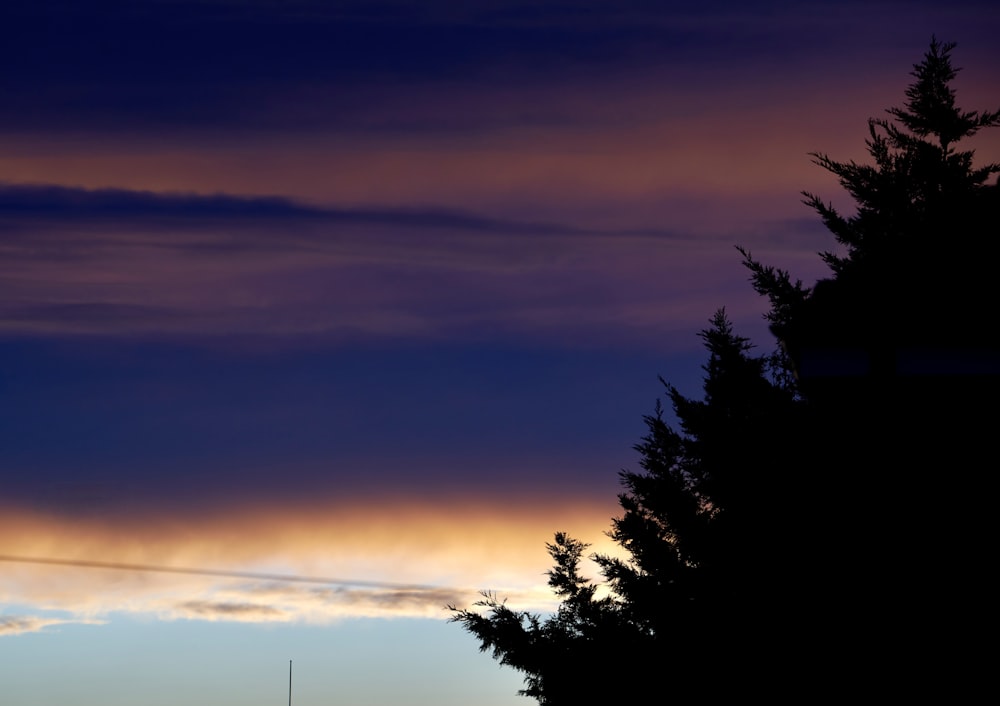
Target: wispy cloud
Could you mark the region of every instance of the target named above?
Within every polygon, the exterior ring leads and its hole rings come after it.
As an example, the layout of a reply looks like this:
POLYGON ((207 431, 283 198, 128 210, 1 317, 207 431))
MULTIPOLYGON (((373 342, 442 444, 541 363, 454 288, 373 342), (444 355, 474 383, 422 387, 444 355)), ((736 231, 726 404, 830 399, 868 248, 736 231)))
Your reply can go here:
POLYGON ((179 612, 201 620, 212 620, 216 619, 255 622, 264 622, 272 620, 280 620, 286 616, 285 612, 271 606, 252 603, 224 601, 191 600, 176 604, 176 608, 179 612))
MULTIPOLYGON (((215 588, 208 598, 196 600, 188 600, 162 606, 157 613, 161 619, 191 619, 215 621, 328 623, 347 618, 399 618, 414 617, 438 619, 446 617, 446 606, 453 604, 469 605, 475 600, 475 591, 455 588, 389 589, 345 587, 305 587, 292 585, 266 584, 215 588)), ((530 600, 532 605, 550 607, 553 598, 540 586, 534 591, 518 590, 517 597, 523 600, 530 600)))
MULTIPOLYGON (((378 208, 337 208, 312 206, 284 197, 240 196, 221 194, 170 193, 109 188, 87 189, 57 185, 0 183, 0 228, 15 235, 29 228, 58 223, 97 227, 102 230, 169 229, 173 223, 195 228, 200 227, 238 226, 245 229, 260 225, 320 222, 330 225, 381 226, 396 227, 406 230, 456 230, 468 233, 500 233, 505 234, 610 236, 616 232, 555 223, 514 221, 451 209, 388 207, 378 208)), ((670 231, 645 230, 649 236, 670 237, 670 231)))
POLYGON ((105 621, 82 617, 59 618, 33 615, 0 615, 0 637, 17 635, 43 631, 47 628, 60 625, 85 623, 90 624, 101 624, 105 621))
POLYGON ((204 515, 179 522, 176 517, 106 520, 59 519, 7 507, 0 523, 3 571, 0 575, 0 602, 25 607, 24 615, 2 618, 0 630, 8 635, 36 631, 58 623, 103 620, 115 614, 145 615, 165 620, 326 623, 348 618, 448 618, 447 604, 472 605, 481 589, 493 589, 530 609, 550 609, 554 599, 544 580, 549 560, 544 548, 555 526, 595 542, 595 551, 614 551, 614 546, 604 535, 612 510, 602 502, 541 511, 524 503, 513 513, 508 506, 492 508, 481 502, 457 509, 447 502, 421 507, 401 502, 359 507, 356 497, 349 505, 204 515))
POLYGON ((715 267, 721 256, 736 264, 728 243, 701 242, 663 229, 588 229, 573 225, 510 220, 446 209, 364 208, 320 208, 281 198, 185 195, 43 186, 9 185, 0 189, 1 278, 6 294, 0 306, 0 330, 10 334, 204 335, 436 336, 492 330, 518 331, 558 338, 596 330, 642 331, 679 321, 677 306, 690 312, 692 326, 718 303, 707 306, 679 294, 692 283, 719 280, 715 267))

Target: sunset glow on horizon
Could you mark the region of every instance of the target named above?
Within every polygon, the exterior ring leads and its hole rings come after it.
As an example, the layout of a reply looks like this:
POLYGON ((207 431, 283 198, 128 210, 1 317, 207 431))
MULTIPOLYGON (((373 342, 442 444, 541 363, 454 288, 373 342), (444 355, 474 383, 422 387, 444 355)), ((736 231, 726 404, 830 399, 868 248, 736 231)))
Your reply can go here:
POLYGON ((614 508, 606 504, 557 510, 549 502, 504 509, 481 502, 416 505, 412 502, 376 500, 362 507, 356 499, 344 507, 318 505, 312 509, 267 507, 204 517, 63 518, 23 512, 5 512, 0 524, 0 562, 3 566, 0 602, 19 605, 28 596, 45 614, 5 619, 0 633, 48 628, 53 613, 62 615, 60 622, 99 622, 116 613, 154 614, 160 619, 228 620, 327 624, 343 618, 447 617, 447 605, 470 605, 483 590, 494 590, 529 610, 551 610, 554 601, 544 582, 549 559, 543 548, 554 528, 597 540, 592 550, 614 555, 616 548, 604 535, 614 508), (149 567, 150 571, 130 570, 126 567, 149 567), (55 559, 50 565, 37 559, 55 559))

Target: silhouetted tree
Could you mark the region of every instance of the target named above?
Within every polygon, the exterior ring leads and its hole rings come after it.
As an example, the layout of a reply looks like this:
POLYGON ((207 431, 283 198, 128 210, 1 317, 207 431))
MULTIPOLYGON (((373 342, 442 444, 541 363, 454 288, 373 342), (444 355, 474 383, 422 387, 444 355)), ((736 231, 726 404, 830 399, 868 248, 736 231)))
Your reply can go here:
POLYGON ((749 340, 735 335, 722 310, 701 334, 710 357, 704 369, 704 399, 690 399, 664 382, 679 428, 668 425, 661 407, 645 419, 648 433, 637 446, 642 472, 622 471, 621 517, 614 519, 610 534, 626 556, 593 556, 605 581, 602 588, 578 572, 586 545, 559 532, 548 549, 555 562, 548 581, 562 603, 550 617, 515 611, 489 593, 475 610, 456 610, 453 620, 462 623, 502 663, 525 673, 526 687, 521 693, 548 705, 627 701, 668 689, 674 697, 702 692, 709 677, 748 649, 737 623, 745 628, 762 605, 786 587, 776 586, 774 568, 789 559, 778 556, 788 539, 779 537, 772 512, 786 515, 773 492, 781 486, 776 437, 791 418, 796 404, 791 386, 770 374, 774 359, 752 355, 749 340), (615 669, 628 670, 623 679, 598 676, 615 669))
POLYGON ((964 111, 957 107, 950 83, 959 71, 951 66, 950 53, 955 44, 942 44, 934 39, 922 62, 915 64, 904 107, 886 110, 893 120, 870 119, 867 147, 874 164, 836 161, 824 154, 813 154, 815 163, 834 174, 858 206, 855 214, 847 217, 812 193, 804 193, 806 203, 816 211, 841 246, 841 253, 824 252, 820 254, 833 274, 809 290, 783 270, 765 266, 743 251, 756 290, 770 299, 772 329, 800 371, 808 378, 840 377, 851 370, 878 375, 894 375, 901 358, 917 347, 992 346, 993 332, 981 324, 996 300, 993 265, 1000 250, 1000 240, 997 236, 1000 189, 986 182, 1000 170, 1000 164, 973 165, 974 151, 956 151, 953 145, 985 128, 1000 125, 1000 112, 964 111))
POLYGON ((904 106, 869 122, 869 166, 813 154, 816 163, 834 174, 858 206, 848 217, 813 194, 804 194, 841 247, 821 254, 832 274, 811 288, 742 251, 756 292, 769 297, 771 330, 781 342, 781 355, 756 357, 720 311, 701 335, 708 351, 702 400, 689 399, 667 384, 667 394, 680 428, 670 427, 659 408, 646 421, 648 432, 639 445, 641 472, 622 472, 621 516, 613 520, 610 535, 625 553, 622 557, 595 556, 604 584, 580 576, 579 563, 587 546, 560 533, 548 548, 555 562, 548 579, 561 604, 550 617, 515 611, 489 593, 475 610, 456 610, 454 616, 499 661, 525 674, 525 694, 547 705, 649 700, 728 701, 753 697, 796 702, 827 701, 846 694, 899 701, 919 697, 964 702, 983 687, 992 667, 970 630, 995 631, 993 560, 997 536, 991 472, 1000 385, 1000 362, 993 323, 998 305, 993 272, 1000 254, 1000 187, 988 182, 1000 165, 973 166, 973 151, 956 151, 954 144, 1000 122, 1000 112, 967 112, 956 107, 949 45, 935 41, 914 71, 904 106))
POLYGON ((786 350, 809 408, 810 425, 806 437, 815 517, 810 529, 818 561, 807 567, 831 598, 825 634, 854 645, 851 653, 825 654, 843 683, 855 685, 863 678, 901 700, 905 694, 926 696, 935 688, 952 702, 983 684, 984 653, 963 637, 967 625, 995 625, 991 572, 997 537, 991 475, 985 460, 993 456, 1000 378, 1000 355, 995 328, 998 301, 995 269, 1000 257, 1000 188, 989 180, 1000 171, 998 163, 974 166, 972 150, 958 151, 954 145, 1000 122, 1000 112, 963 111, 956 105, 949 45, 933 40, 922 61, 915 65, 903 108, 889 108, 889 119, 870 119, 867 145, 872 164, 836 161, 824 154, 813 155, 817 164, 835 175, 856 204, 856 213, 845 215, 813 194, 804 195, 841 247, 821 254, 832 275, 808 289, 784 271, 764 265, 743 252, 755 289, 771 300, 771 329, 786 350), (886 655, 892 655, 893 669, 886 671, 886 655))

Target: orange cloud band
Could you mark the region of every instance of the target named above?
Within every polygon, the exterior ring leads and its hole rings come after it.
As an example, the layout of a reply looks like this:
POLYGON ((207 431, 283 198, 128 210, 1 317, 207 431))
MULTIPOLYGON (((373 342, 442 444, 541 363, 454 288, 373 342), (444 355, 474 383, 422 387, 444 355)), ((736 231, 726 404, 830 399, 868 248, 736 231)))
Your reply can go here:
POLYGON ((544 578, 550 562, 543 546, 558 529, 595 543, 594 550, 611 552, 614 548, 604 535, 614 508, 596 503, 564 507, 536 504, 514 508, 485 504, 408 504, 397 501, 340 507, 291 508, 234 512, 223 517, 205 516, 180 521, 161 518, 122 521, 74 520, 9 509, 0 521, 0 551, 5 565, 0 583, 0 602, 18 607, 19 614, 3 617, 0 635, 38 630, 61 621, 100 620, 119 612, 155 615, 161 619, 327 622, 349 617, 448 617, 447 604, 471 605, 480 589, 494 589, 526 609, 548 609, 554 604, 544 578), (323 576, 336 576, 339 582, 322 585, 323 576), (19 563, 18 556, 37 559, 19 563))

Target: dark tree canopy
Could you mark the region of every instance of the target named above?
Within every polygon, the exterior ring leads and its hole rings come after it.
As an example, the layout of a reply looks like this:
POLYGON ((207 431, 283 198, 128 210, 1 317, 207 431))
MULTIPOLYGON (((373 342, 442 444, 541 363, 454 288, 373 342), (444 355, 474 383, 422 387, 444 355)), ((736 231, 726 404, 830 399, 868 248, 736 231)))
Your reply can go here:
MULTIPOLYGON (((963 637, 967 625, 995 626, 990 560, 997 538, 991 463, 1000 397, 1000 347, 994 325, 999 299, 995 282, 1000 253, 1000 164, 974 165, 974 151, 955 148, 983 128, 1000 126, 1000 112, 964 111, 956 105, 950 54, 954 46, 934 40, 922 61, 914 65, 904 107, 888 109, 889 119, 870 119, 867 145, 872 164, 837 161, 815 153, 815 162, 835 175, 857 207, 847 216, 812 193, 804 196, 839 243, 840 251, 820 253, 832 274, 809 289, 785 272, 762 264, 743 252, 756 290, 771 299, 770 327, 788 355, 808 408, 808 427, 802 437, 816 495, 823 493, 811 531, 830 567, 831 635, 852 631, 862 637, 850 658, 841 660, 843 680, 864 674, 896 695, 938 695, 957 702, 983 684, 985 653, 963 637), (886 654, 901 665, 878 678, 886 654)), ((810 568, 822 576, 822 564, 810 568)))
POLYGON ((841 251, 820 253, 833 275, 810 289, 793 280, 788 272, 761 264, 743 250, 756 290, 770 299, 772 329, 802 373, 811 375, 810 365, 893 366, 897 357, 921 349, 961 346, 967 350, 991 345, 996 334, 982 323, 993 317, 995 265, 1000 251, 1000 187, 988 180, 1000 171, 997 162, 974 167, 972 150, 957 151, 953 145, 974 135, 981 129, 1000 125, 1000 112, 965 111, 957 107, 951 82, 958 70, 951 66, 950 53, 954 46, 933 40, 923 60, 915 64, 904 107, 886 110, 892 120, 870 119, 867 146, 872 163, 839 162, 822 153, 813 153, 815 163, 834 174, 856 205, 856 213, 846 216, 815 194, 804 193, 805 203, 815 210, 838 243, 841 251), (839 361, 830 357, 833 351, 843 354, 839 361))
POLYGON ((992 665, 968 630, 995 631, 992 563, 997 537, 990 462, 1000 399, 1000 354, 993 329, 998 299, 993 282, 1000 253, 1000 187, 990 181, 1000 164, 973 165, 974 152, 954 147, 981 129, 1000 125, 1000 112, 963 111, 955 105, 951 45, 935 41, 914 69, 904 105, 869 123, 867 145, 872 164, 836 161, 818 152, 814 163, 836 175, 857 208, 848 216, 813 194, 803 194, 839 244, 837 250, 820 253, 831 276, 809 287, 741 250, 755 290, 770 299, 769 319, 782 353, 758 356, 719 311, 701 336, 708 352, 702 399, 689 398, 665 384, 678 429, 667 423, 660 407, 646 419, 647 434, 638 445, 641 471, 622 471, 621 513, 608 533, 624 551, 622 557, 594 556, 603 580, 600 584, 579 574, 586 544, 560 533, 548 548, 555 563, 548 579, 561 604, 550 617, 514 611, 491 593, 473 610, 455 610, 453 618, 480 640, 482 649, 525 675, 525 694, 545 705, 646 702, 726 702, 754 698, 811 703, 864 694, 874 700, 965 702, 984 687, 992 665))

